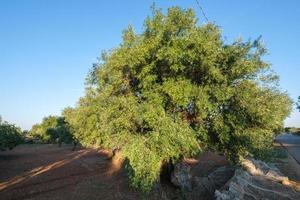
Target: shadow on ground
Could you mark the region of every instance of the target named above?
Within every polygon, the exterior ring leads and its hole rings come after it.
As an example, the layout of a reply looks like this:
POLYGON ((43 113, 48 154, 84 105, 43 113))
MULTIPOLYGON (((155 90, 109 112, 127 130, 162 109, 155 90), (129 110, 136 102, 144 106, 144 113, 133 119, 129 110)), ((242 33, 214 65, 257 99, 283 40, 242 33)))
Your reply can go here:
MULTIPOLYGON (((133 199, 131 200, 142 199, 174 199, 182 199, 182 194, 179 189, 169 183, 161 182, 162 184, 158 187, 154 187, 154 190, 146 197, 131 187, 127 176, 124 167, 115 162, 108 159, 108 153, 104 151, 99 151, 92 149, 79 148, 71 152, 72 146, 67 146, 57 147, 57 145, 21 145, 11 151, 0 152, 0 200, 18 200, 22 199, 39 200, 80 200, 84 199, 93 200, 133 199)), ((211 153, 200 155, 198 164, 193 167, 192 173, 198 176, 204 176, 212 171, 217 167, 228 164, 225 158, 216 154, 211 153)))
POLYGON ((0 192, 1 200, 34 199, 42 200, 43 199, 110 199, 140 199, 140 194, 129 187, 127 178, 123 170, 117 170, 111 163, 103 152, 98 151, 91 149, 79 149, 75 151, 71 151, 72 147, 70 146, 59 148, 55 145, 28 145, 18 147, 12 151, 0 152, 0 192))

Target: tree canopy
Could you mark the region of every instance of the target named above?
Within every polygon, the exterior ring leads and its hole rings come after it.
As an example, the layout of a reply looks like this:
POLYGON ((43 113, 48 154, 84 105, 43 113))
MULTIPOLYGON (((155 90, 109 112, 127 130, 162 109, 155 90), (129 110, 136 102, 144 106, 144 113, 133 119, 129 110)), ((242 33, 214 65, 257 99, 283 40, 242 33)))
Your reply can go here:
POLYGON ((65 123, 64 117, 54 116, 49 116, 44 118, 40 124, 35 124, 30 131, 29 134, 31 137, 39 139, 43 142, 46 143, 57 143, 61 144, 62 142, 67 143, 71 143, 73 140, 73 136, 70 129, 69 125, 66 121, 65 123))
POLYGON ((0 117, 0 150, 3 151, 9 149, 11 150, 12 149, 19 144, 21 144, 24 140, 21 129, 13 124, 11 124, 5 121, 2 121, 1 115, 0 117))
POLYGON ((259 39, 245 42, 240 39, 228 44, 223 38, 219 27, 211 23, 199 26, 193 10, 171 7, 166 14, 159 10, 155 10, 152 17, 148 17, 145 21, 143 31, 138 35, 130 25, 123 33, 123 42, 117 47, 102 55, 99 63, 95 65, 87 78, 87 86, 86 95, 80 99, 78 105, 74 108, 69 108, 64 111, 65 120, 72 126, 75 135, 83 145, 98 147, 121 149, 123 155, 128 161, 127 166, 128 172, 132 185, 145 191, 149 190, 158 179, 162 162, 176 162, 181 156, 191 156, 209 148, 224 152, 230 159, 235 160, 240 156, 248 155, 261 156, 264 151, 272 146, 272 138, 275 131, 283 127, 283 121, 289 114, 291 110, 291 101, 287 94, 278 89, 278 76, 270 70, 270 64, 262 60, 266 52, 259 39))

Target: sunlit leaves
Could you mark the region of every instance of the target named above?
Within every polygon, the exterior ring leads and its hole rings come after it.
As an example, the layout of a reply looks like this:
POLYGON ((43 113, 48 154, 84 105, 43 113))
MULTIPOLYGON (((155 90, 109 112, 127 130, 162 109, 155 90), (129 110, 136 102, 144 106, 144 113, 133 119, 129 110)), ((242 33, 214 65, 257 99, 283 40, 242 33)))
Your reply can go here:
POLYGON ((22 132, 20 128, 16 126, 5 121, 2 121, 1 116, 0 117, 0 151, 1 151, 14 148, 16 146, 24 141, 24 135, 22 135, 22 132))
POLYGON ((208 148, 222 151, 233 160, 241 156, 249 154, 260 156, 272 143, 273 132, 280 129, 285 118, 290 112, 291 102, 288 96, 277 89, 277 76, 270 72, 268 63, 264 62, 262 58, 266 51, 259 40, 244 42, 240 39, 231 44, 226 44, 222 37, 220 29, 214 24, 210 23, 198 26, 193 10, 173 7, 165 14, 159 10, 155 10, 153 16, 146 19, 144 29, 141 34, 136 34, 130 25, 123 33, 123 41, 120 46, 107 53, 91 72, 85 97, 81 98, 77 106, 65 110, 64 115, 74 131, 75 136, 85 145, 108 148, 119 148, 128 161, 129 176, 133 185, 145 191, 149 191, 152 185, 158 181, 161 162, 176 162, 181 156, 191 156, 208 148))

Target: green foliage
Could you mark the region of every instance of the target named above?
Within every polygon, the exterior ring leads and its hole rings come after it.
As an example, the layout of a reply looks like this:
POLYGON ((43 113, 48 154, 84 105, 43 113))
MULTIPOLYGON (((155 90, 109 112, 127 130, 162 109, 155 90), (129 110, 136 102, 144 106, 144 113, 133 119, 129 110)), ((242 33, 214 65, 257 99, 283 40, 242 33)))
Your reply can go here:
MULTIPOLYGON (((300 128, 292 127, 286 127, 285 130, 285 132, 292 133, 293 134, 300 135, 300 128)), ((298 100, 296 104, 297 107, 295 108, 299 109, 300 112, 300 97, 299 95, 298 100)))
POLYGON ((297 105, 297 110, 298 108, 300 112, 300 97, 299 95, 297 105))
POLYGON ((1 116, 0 117, 0 150, 4 151, 4 150, 8 149, 10 150, 12 149, 19 144, 23 143, 24 140, 21 129, 12 124, 10 124, 7 122, 2 121, 1 116))
POLYGON ((227 45, 222 38, 220 30, 216 25, 210 23, 205 25, 198 26, 193 10, 185 10, 176 7, 168 9, 167 15, 156 9, 153 16, 146 19, 144 29, 141 34, 136 34, 131 26, 123 32, 123 44, 107 53, 103 53, 99 64, 94 66, 87 80, 87 88, 86 95, 80 99, 77 108, 66 108, 63 115, 74 130, 75 135, 83 145, 108 148, 120 148, 128 161, 127 169, 133 186, 138 187, 147 192, 159 177, 161 162, 175 162, 182 156, 191 156, 207 148, 211 148, 225 152, 228 157, 235 161, 239 156, 250 154, 257 156, 262 156, 263 152, 272 146, 274 131, 279 130, 283 125, 283 121, 290 112, 291 108, 291 100, 287 95, 277 89, 277 83, 278 77, 269 70, 269 64, 263 61, 262 56, 267 52, 259 40, 245 42, 239 40, 227 45))
POLYGON ((48 134, 47 133, 47 129, 54 129, 57 125, 57 117, 55 116, 51 116, 43 118, 42 123, 33 125, 29 133, 30 136, 34 138, 40 139, 41 141, 46 143, 50 142, 51 138, 52 137, 48 134))
POLYGON ((292 127, 285 127, 284 131, 285 129, 285 132, 295 134, 299 134, 300 136, 300 128, 292 127))
POLYGON ((74 139, 72 134, 68 123, 66 123, 63 117, 52 116, 48 116, 43 119, 42 123, 33 125, 32 129, 30 130, 29 135, 34 138, 40 139, 42 142, 47 143, 57 143, 61 144, 62 142, 67 143, 71 143, 74 139))

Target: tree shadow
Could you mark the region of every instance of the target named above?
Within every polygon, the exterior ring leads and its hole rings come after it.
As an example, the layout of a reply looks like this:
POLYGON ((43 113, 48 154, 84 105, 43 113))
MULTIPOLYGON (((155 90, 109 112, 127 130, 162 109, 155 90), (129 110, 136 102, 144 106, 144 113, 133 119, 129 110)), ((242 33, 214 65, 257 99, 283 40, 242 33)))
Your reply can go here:
POLYGON ((66 158, 47 165, 37 167, 31 170, 26 172, 23 174, 19 176, 16 176, 6 181, 0 183, 0 192, 4 190, 14 186, 21 183, 26 182, 35 177, 43 174, 50 171, 61 167, 65 165, 82 157, 88 153, 89 153, 89 150, 80 150, 78 155, 74 156, 73 155, 73 154, 70 155, 66 158))

